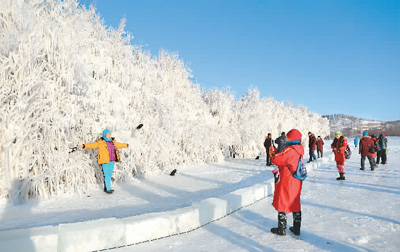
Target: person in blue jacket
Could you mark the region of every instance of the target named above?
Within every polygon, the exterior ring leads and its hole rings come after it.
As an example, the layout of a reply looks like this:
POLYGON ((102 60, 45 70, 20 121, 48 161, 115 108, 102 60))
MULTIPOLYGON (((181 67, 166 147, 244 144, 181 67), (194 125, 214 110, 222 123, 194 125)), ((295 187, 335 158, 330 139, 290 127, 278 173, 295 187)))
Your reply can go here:
POLYGON ((354 142, 355 147, 359 146, 358 145, 359 140, 358 137, 355 137, 354 142))

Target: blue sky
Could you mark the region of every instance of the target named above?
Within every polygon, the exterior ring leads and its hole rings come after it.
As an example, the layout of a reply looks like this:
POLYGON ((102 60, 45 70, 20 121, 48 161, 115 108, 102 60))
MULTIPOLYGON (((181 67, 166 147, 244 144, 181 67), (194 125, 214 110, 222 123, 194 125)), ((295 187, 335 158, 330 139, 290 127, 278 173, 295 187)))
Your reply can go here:
POLYGON ((126 30, 134 36, 133 44, 141 44, 155 56, 162 49, 176 53, 192 70, 194 80, 204 89, 214 88, 223 89, 228 86, 240 97, 251 87, 258 87, 262 97, 272 97, 278 101, 289 102, 294 105, 302 104, 311 110, 320 114, 328 114, 341 113, 360 117, 387 121, 400 119, 399 32, 399 0, 286 0, 201 0, 197 1, 179 0, 80 0, 88 6, 93 3, 107 25, 118 27, 121 19, 126 18, 126 30))

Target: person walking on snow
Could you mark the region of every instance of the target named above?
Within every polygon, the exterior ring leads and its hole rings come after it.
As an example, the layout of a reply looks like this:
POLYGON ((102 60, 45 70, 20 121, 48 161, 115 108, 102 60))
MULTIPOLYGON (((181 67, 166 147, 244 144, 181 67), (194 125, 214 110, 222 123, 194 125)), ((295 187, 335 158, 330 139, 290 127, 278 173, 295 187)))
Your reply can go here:
POLYGON ((354 142, 355 147, 357 148, 359 140, 358 137, 355 137, 354 142))
POLYGON ((387 149, 387 138, 386 138, 384 133, 381 133, 378 138, 378 143, 380 146, 380 151, 378 153, 377 157, 377 161, 378 165, 380 163, 380 159, 382 160, 381 164, 385 165, 387 162, 387 157, 386 153, 387 149))
POLYGON ((115 191, 111 189, 111 180, 115 162, 120 162, 119 149, 129 147, 129 144, 116 142, 113 137, 112 139, 110 130, 106 129, 103 132, 103 137, 99 139, 94 143, 89 143, 78 145, 78 149, 98 149, 98 164, 102 165, 102 167, 104 178, 104 191, 109 194, 115 191))
POLYGON ((313 161, 317 160, 315 153, 316 145, 316 140, 315 135, 310 132, 308 132, 309 140, 309 152, 310 158, 308 162, 309 163, 313 161))
POLYGON ((323 148, 324 142, 323 140, 319 135, 316 142, 317 148, 317 152, 318 158, 323 157, 323 148))
POLYGON ((287 220, 286 213, 293 213, 293 226, 288 229, 296 235, 300 235, 301 221, 301 207, 300 198, 302 187, 302 182, 294 177, 293 174, 297 169, 300 157, 304 156, 304 149, 301 143, 302 134, 297 129, 293 129, 287 133, 286 140, 286 146, 282 152, 277 152, 273 146, 270 150, 271 162, 278 166, 273 172, 275 177, 275 190, 272 204, 278 212, 278 227, 271 228, 271 232, 278 235, 286 235, 286 230, 287 220))
POLYGON ((273 147, 274 143, 273 139, 272 141, 272 137, 271 133, 268 133, 268 134, 264 142, 264 145, 266 149, 266 156, 267 154, 266 160, 266 164, 267 166, 271 166, 272 164, 270 159, 269 152, 270 147, 273 147))
POLYGON ((376 166, 373 161, 372 159, 372 155, 374 152, 374 143, 373 141, 366 131, 363 132, 363 136, 360 140, 359 145, 359 154, 361 154, 361 166, 360 170, 365 170, 365 158, 368 158, 371 168, 372 171, 375 170, 376 166))
POLYGON ((374 163, 376 166, 376 168, 378 163, 376 161, 377 156, 380 151, 380 147, 378 143, 378 140, 375 135, 371 135, 371 139, 373 140, 375 148, 374 146, 374 148, 375 152, 372 154, 372 158, 374 163))
POLYGON ((278 146, 278 152, 281 152, 285 147, 286 141, 286 137, 285 132, 282 132, 280 137, 276 138, 275 141, 275 142, 278 146))
POLYGON ((347 138, 343 137, 340 131, 336 131, 338 132, 335 132, 335 137, 331 145, 331 147, 334 153, 335 157, 336 165, 338 170, 339 176, 336 180, 345 180, 345 156, 344 152, 347 147, 347 138))

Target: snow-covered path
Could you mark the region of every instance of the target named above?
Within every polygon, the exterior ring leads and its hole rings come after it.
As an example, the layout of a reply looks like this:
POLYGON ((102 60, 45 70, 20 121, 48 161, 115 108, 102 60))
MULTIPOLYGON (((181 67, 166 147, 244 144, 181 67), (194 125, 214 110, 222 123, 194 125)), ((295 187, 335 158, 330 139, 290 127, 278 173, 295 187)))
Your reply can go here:
MULTIPOLYGON (((304 184, 302 196, 302 210, 303 214, 302 233, 300 237, 296 238, 288 232, 287 237, 279 237, 270 233, 270 228, 277 225, 277 213, 271 205, 272 198, 267 198, 240 210, 227 217, 192 232, 142 244, 111 250, 116 252, 143 251, 288 251, 399 251, 400 243, 400 170, 399 137, 391 140, 387 165, 380 165, 376 171, 360 171, 360 156, 354 151, 351 159, 346 162, 346 181, 336 181, 337 173, 334 161, 314 171, 309 177, 304 184)), ((288 214, 288 226, 292 221, 292 216, 288 214)))
POLYGON ((179 169, 175 176, 162 175, 144 178, 126 183, 119 183, 114 185, 115 192, 111 195, 105 194, 99 184, 99 189, 81 197, 60 197, 44 200, 36 200, 20 205, 12 205, 3 201, 0 205, 0 231, 21 228, 26 228, 50 225, 56 225, 62 223, 71 223, 111 217, 120 218, 154 212, 161 212, 189 206, 195 201, 200 201, 207 198, 220 196, 241 188, 245 188, 272 178, 271 167, 265 167, 265 160, 234 159, 228 162, 206 165, 196 165, 179 169))

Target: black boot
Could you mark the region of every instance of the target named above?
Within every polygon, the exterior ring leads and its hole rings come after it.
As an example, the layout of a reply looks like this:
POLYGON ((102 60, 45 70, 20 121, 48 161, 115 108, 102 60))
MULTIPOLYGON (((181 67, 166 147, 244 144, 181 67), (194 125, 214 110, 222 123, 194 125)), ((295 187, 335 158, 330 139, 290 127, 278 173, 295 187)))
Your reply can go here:
POLYGON ((301 211, 297 212, 293 212, 293 226, 289 228, 292 233, 297 236, 300 235, 301 221, 301 211))
POLYGON ((278 212, 278 227, 276 228, 271 228, 271 232, 278 235, 286 235, 286 230, 287 220, 286 213, 282 212, 278 212))
POLYGON ((345 176, 343 175, 346 173, 340 173, 339 175, 341 176, 336 179, 338 180, 345 180, 345 176))

